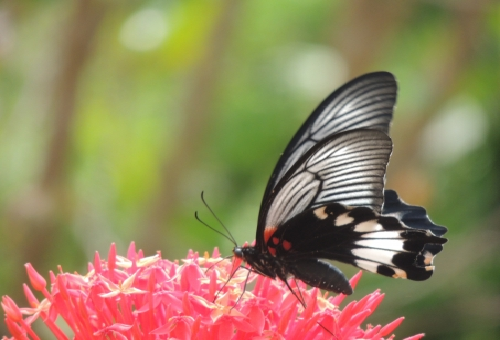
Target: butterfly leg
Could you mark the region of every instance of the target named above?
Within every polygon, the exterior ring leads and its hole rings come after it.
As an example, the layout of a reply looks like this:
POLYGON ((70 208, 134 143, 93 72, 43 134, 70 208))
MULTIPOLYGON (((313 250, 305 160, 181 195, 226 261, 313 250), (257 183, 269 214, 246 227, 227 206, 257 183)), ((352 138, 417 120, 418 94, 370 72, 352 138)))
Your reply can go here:
POLYGON ((289 290, 297 299, 304 308, 307 308, 306 302, 301 293, 298 285, 296 283, 297 288, 299 293, 297 294, 291 286, 290 286, 286 277, 282 278, 280 277, 281 280, 284 281, 289 290))

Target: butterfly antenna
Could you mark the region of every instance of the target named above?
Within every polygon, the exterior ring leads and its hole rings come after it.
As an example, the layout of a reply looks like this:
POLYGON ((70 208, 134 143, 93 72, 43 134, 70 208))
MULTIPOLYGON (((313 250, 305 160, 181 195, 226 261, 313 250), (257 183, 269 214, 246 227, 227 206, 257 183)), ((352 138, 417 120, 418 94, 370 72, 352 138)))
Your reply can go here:
POLYGON ((195 212, 195 219, 197 220, 205 226, 212 230, 218 234, 226 238, 227 239, 236 246, 236 243, 232 237, 232 235, 231 234, 231 238, 225 234, 224 234, 220 231, 212 227, 200 219, 196 210, 195 212))
MULTIPOLYGON (((201 194, 201 198, 203 203, 206 207, 211 213, 212 215, 219 223, 224 229, 227 233, 231 239, 231 242, 235 245, 233 246, 237 246, 237 245, 236 241, 233 236, 229 230, 222 222, 218 217, 213 211, 211 207, 207 204, 204 198, 204 193, 202 190, 201 194)), ((228 238, 227 235, 226 238, 228 238)))

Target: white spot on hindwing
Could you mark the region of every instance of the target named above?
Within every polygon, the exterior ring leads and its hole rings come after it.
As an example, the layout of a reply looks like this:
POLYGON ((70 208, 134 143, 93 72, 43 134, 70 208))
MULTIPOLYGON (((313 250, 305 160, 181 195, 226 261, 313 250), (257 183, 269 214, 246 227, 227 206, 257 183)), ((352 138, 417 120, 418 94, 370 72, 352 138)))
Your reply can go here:
MULTIPOLYGON (((380 264, 374 262, 363 260, 355 260, 355 265, 362 269, 375 273, 378 273, 378 268, 380 264)), ((395 273, 391 276, 394 278, 400 278, 407 279, 407 275, 405 271, 396 267, 390 266, 386 268, 388 268, 392 269, 395 273)))
POLYGON ((400 239, 401 237, 401 232, 399 231, 384 231, 380 232, 374 232, 368 233, 361 235, 362 238, 373 239, 400 239))
MULTIPOLYGON (((365 239, 356 241, 355 242, 356 245, 364 247, 373 248, 383 249, 397 251, 405 251, 403 248, 404 242, 403 240, 393 239, 365 239)), ((430 263, 425 263, 428 264, 430 263)))
POLYGON ((426 251, 423 253, 424 259, 424 264, 429 265, 431 265, 433 261, 434 256, 435 255, 428 251, 426 251))
POLYGON ((392 268, 395 272, 395 274, 391 277, 396 278, 400 278, 407 279, 407 275, 405 271, 401 269, 397 268, 392 268))
POLYGON ((386 264, 392 266, 394 265, 392 261, 393 257, 397 252, 392 251, 376 249, 366 248, 355 248, 351 250, 352 255, 361 258, 366 259, 383 264, 386 264))
POLYGON ((339 215, 334 222, 335 226, 341 226, 349 224, 353 222, 354 220, 354 218, 350 217, 347 212, 343 214, 339 215))
POLYGON ((357 232, 369 232, 382 231, 384 230, 383 226, 379 224, 376 220, 369 220, 371 221, 366 221, 358 224, 354 227, 354 231, 357 232))
POLYGON ((313 211, 315 215, 318 219, 323 220, 328 218, 328 214, 326 212, 326 206, 325 206, 318 208, 313 211))
POLYGON ((377 272, 377 268, 378 264, 375 263, 370 261, 360 260, 355 260, 355 265, 362 269, 375 273, 377 272))

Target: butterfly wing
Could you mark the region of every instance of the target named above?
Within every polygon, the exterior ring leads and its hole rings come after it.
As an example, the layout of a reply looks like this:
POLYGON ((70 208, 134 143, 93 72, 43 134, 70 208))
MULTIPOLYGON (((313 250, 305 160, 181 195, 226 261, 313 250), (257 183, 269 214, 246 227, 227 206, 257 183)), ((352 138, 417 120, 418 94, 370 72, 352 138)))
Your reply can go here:
POLYGON ((441 236, 447 232, 447 228, 433 223, 428 216, 426 210, 422 207, 409 205, 400 199, 395 191, 391 190, 384 190, 384 203, 382 213, 385 216, 392 216, 403 222, 405 225, 415 229, 430 230, 434 235, 441 236))
POLYGON ((264 204, 266 198, 292 166, 309 150, 320 141, 333 134, 348 130, 361 129, 376 129, 388 134, 397 94, 397 85, 394 76, 387 72, 376 72, 363 75, 347 83, 328 96, 313 112, 291 140, 278 162, 267 185, 264 196, 264 204))
POLYGON ((267 245, 276 256, 285 258, 292 272, 297 264, 301 264, 305 259, 314 258, 323 258, 347 263, 368 271, 396 278, 405 278, 418 281, 428 279, 433 273, 434 269, 433 262, 434 256, 442 250, 446 239, 437 236, 427 230, 410 228, 393 216, 382 216, 365 207, 350 207, 337 203, 331 203, 324 206, 309 209, 289 220, 273 234, 267 245))
POLYGON ((324 205, 333 202, 341 202, 352 207, 361 206, 367 207, 380 213, 383 201, 383 189, 385 172, 392 150, 392 140, 384 133, 377 130, 360 129, 342 132, 329 137, 314 146, 294 164, 276 187, 270 196, 269 203, 261 208, 263 220, 259 220, 259 227, 263 225, 262 237, 258 237, 256 247, 266 252, 266 244, 273 233, 281 226, 295 216, 310 208, 324 205))

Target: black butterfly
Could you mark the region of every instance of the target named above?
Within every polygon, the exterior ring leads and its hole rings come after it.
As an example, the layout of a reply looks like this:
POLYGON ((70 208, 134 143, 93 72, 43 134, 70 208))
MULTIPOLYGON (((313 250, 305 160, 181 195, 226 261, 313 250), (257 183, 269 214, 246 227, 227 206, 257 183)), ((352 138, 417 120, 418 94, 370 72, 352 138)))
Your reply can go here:
POLYGON ((290 142, 278 162, 267 185, 259 213, 255 246, 234 248, 233 252, 235 256, 244 260, 255 272, 274 279, 278 278, 287 283, 287 279, 292 276, 312 286, 338 293, 351 294, 352 290, 348 280, 339 269, 321 259, 335 260, 353 265, 365 270, 396 278, 405 278, 413 280, 426 280, 433 274, 434 268, 432 264, 434 256, 442 250, 447 240, 441 236, 448 230, 431 222, 424 208, 405 204, 393 190, 384 190, 384 181, 386 169, 392 150, 392 141, 388 135, 397 93, 397 85, 393 75, 386 72, 377 72, 361 76, 344 85, 334 92, 315 109, 290 142))

